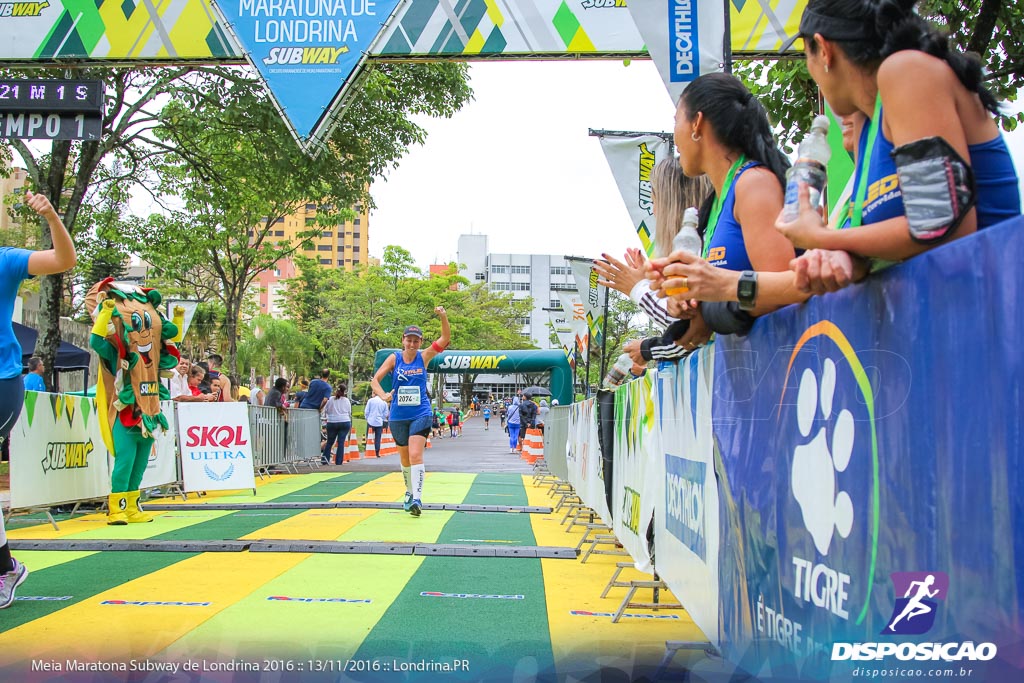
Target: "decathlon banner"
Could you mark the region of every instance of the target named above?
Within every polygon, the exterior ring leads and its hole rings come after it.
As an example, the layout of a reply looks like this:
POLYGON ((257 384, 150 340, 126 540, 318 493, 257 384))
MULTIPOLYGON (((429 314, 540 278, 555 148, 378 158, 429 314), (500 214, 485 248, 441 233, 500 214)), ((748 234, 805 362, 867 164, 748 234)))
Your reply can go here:
POLYGON ((569 436, 566 451, 566 459, 568 480, 584 504, 593 510, 605 523, 610 523, 611 518, 605 490, 602 453, 599 445, 596 402, 596 398, 591 398, 581 402, 573 403, 570 410, 569 436))
POLYGON ((713 645, 718 645, 719 543, 719 501, 713 454, 712 412, 713 344, 689 355, 676 364, 662 363, 657 375, 658 419, 661 435, 660 450, 651 467, 654 471, 655 525, 656 570, 713 645))
POLYGON ((308 148, 326 137, 347 89, 355 82, 353 75, 362 66, 365 56, 401 0, 237 0, 218 2, 216 7, 252 65, 257 69, 297 139, 308 148))
POLYGON ((725 5, 724 1, 672 0, 629 0, 629 11, 643 39, 673 102, 677 100, 688 84, 703 74, 723 71, 725 66, 725 5))
POLYGON ((651 550, 647 540, 647 532, 657 503, 656 461, 660 456, 660 432, 656 419, 654 385, 655 372, 649 372, 639 378, 628 382, 615 391, 615 437, 613 479, 613 528, 615 535, 630 555, 639 571, 653 573, 651 550))
POLYGON ((89 397, 28 391, 21 414, 11 433, 11 509, 46 506, 107 496, 111 490, 106 448, 103 441, 93 399, 89 397))
POLYGON ((169 429, 155 432, 154 442, 141 485, 142 489, 150 488, 172 483, 178 480, 176 449, 176 414, 175 407, 178 403, 169 400, 160 402, 161 410, 168 420, 169 429))
POLYGON ((1019 294, 1024 283, 1018 264, 1024 259, 1024 219, 1018 218, 966 237, 892 267, 860 284, 759 319, 749 336, 719 338, 713 413, 723 470, 722 569, 723 646, 726 657, 756 672, 784 665, 791 679, 848 680, 861 667, 923 669, 925 677, 952 668, 981 681, 1019 680, 1024 672, 1019 646, 1024 639, 1024 569, 1018 549, 1024 548, 1024 508, 1020 507, 1024 452, 1020 396, 1024 370, 1018 341, 1024 333, 1019 294), (904 653, 876 655, 876 642, 904 653))
POLYGON ((572 257, 565 257, 570 265, 585 312, 588 333, 595 347, 601 347, 603 343, 604 310, 601 292, 601 287, 598 283, 599 276, 591 260, 572 257))
POLYGON ((617 133, 601 132, 598 136, 607 162, 617 185, 645 253, 650 257, 654 252, 654 237, 656 233, 656 220, 654 215, 651 180, 651 173, 658 162, 672 154, 672 147, 667 133, 662 135, 643 133, 617 133))
POLYGON ((589 342, 589 329, 587 323, 585 309, 579 294, 558 290, 557 294, 568 321, 573 331, 575 339, 576 356, 579 362, 585 363, 588 355, 589 342))
POLYGON ((234 490, 255 489, 255 478, 249 425, 248 404, 239 402, 215 403, 211 404, 179 402, 177 414, 179 447, 181 456, 184 491, 234 490))

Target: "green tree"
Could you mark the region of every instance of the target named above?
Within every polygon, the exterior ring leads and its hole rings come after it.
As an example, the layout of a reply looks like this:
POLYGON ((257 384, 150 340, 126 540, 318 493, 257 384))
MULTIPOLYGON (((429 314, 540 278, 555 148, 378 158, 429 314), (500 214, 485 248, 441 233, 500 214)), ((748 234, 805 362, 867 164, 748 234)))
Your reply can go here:
MULTIPOLYGON (((949 33, 952 48, 980 55, 986 72, 985 83, 1001 101, 1016 102, 1019 88, 1024 84, 1024 4, 1007 0, 922 0, 918 5, 919 13, 949 33)), ((818 90, 808 73, 804 59, 789 58, 774 61, 754 60, 736 60, 733 70, 761 101, 780 130, 780 140, 784 149, 790 153, 819 108, 818 90)), ((1019 122, 1024 122, 1024 113, 1000 116, 1000 124, 1007 130, 1013 130, 1019 122)))
POLYGON ((238 348, 239 369, 243 374, 248 375, 249 370, 255 368, 257 374, 269 377, 282 376, 282 368, 288 368, 292 376, 300 368, 306 367, 310 359, 311 345, 293 321, 285 319, 276 319, 271 316, 263 314, 255 317, 244 326, 242 341, 238 348))
POLYGON ((151 218, 150 228, 155 238, 145 246, 147 260, 158 265, 163 276, 181 284, 207 282, 206 297, 219 299, 225 307, 225 354, 229 369, 235 370, 236 342, 243 306, 259 273, 296 253, 311 237, 351 216, 348 206, 369 201, 368 186, 426 133, 409 118, 415 113, 450 117, 469 97, 463 64, 384 65, 372 71, 323 150, 313 158, 300 151, 262 89, 252 80, 209 75, 202 89, 186 86, 172 92, 173 99, 161 112, 158 132, 171 152, 160 166, 161 192, 181 198, 184 208, 151 218), (290 242, 275 234, 285 216, 310 201, 318 203, 317 224, 299 233, 297 241, 290 242))

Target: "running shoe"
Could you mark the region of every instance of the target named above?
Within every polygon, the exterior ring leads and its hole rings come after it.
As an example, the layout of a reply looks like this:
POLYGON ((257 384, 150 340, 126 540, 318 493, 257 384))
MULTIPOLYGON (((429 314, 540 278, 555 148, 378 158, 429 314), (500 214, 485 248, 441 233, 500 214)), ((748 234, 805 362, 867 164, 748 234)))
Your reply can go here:
POLYGON ((27 568, 15 559, 12 558, 13 565, 13 569, 0 575, 0 610, 9 607, 13 602, 15 598, 15 589, 27 578, 28 572, 27 568))
POLYGON ((413 517, 419 517, 421 513, 422 507, 422 502, 418 499, 413 499, 408 509, 408 510, 413 517))
POLYGON ((414 500, 411 493, 407 492, 403 503, 403 507, 404 511, 409 512, 411 511, 411 507, 414 500))

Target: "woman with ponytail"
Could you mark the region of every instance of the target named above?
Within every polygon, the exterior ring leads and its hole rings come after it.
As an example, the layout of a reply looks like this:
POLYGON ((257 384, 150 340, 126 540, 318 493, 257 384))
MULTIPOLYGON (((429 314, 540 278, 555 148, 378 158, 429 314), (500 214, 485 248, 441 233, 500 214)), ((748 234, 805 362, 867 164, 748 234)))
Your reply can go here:
MULTIPOLYGON (((782 209, 786 172, 790 163, 776 146, 765 110, 741 82, 730 74, 715 73, 698 77, 683 93, 676 109, 674 138, 683 171, 689 178, 706 174, 715 190, 701 206, 700 221, 704 243, 702 259, 679 252, 650 262, 647 274, 653 288, 673 297, 669 310, 680 317, 692 315, 689 346, 695 347, 693 328, 729 333, 746 331, 752 319, 746 312, 733 308, 698 306, 692 298, 686 278, 664 279, 676 272, 677 261, 698 262, 706 270, 739 271, 788 271, 790 262, 795 256, 793 245, 774 229, 774 221, 782 209)), ((767 313, 771 307, 760 307, 753 314, 767 313)))
POLYGON ((797 220, 776 225, 797 247, 815 250, 794 261, 798 286, 805 291, 834 290, 867 273, 867 264, 855 256, 897 260, 908 258, 938 244, 1021 214, 1018 180, 1008 149, 993 118, 999 106, 982 83, 981 65, 976 59, 951 50, 947 39, 913 12, 914 0, 809 0, 799 28, 805 44, 808 69, 833 111, 840 117, 859 112, 870 119, 860 134, 851 217, 850 230, 829 230, 805 202, 797 220), (934 212, 935 200, 947 199, 948 212, 934 212))

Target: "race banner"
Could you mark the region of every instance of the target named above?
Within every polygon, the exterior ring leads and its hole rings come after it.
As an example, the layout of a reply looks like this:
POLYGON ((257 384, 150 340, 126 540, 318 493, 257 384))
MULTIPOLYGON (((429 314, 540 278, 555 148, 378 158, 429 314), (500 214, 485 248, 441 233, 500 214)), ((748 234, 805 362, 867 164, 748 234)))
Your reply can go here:
POLYGON ((544 2, 540 0, 516 0, 483 4, 457 3, 450 0, 419 0, 408 4, 385 33, 374 54, 393 57, 423 55, 475 56, 557 54, 591 54, 644 55, 643 41, 631 19, 624 0, 567 0, 563 2, 544 2))
POLYGON ((272 0, 239 0, 215 4, 226 25, 246 54, 247 58, 260 74, 294 136, 305 148, 312 148, 326 139, 346 91, 355 81, 354 75, 362 66, 383 25, 388 23, 400 0, 334 0, 330 2, 303 0, 276 2, 272 0))
POLYGON ((585 312, 588 332, 594 346, 600 348, 603 342, 604 310, 601 287, 598 283, 599 276, 591 260, 572 257, 565 257, 570 265, 585 312))
POLYGON ((745 337, 727 336, 717 342, 714 424, 722 462, 722 644, 724 657, 757 672, 785 665, 790 680, 846 680, 901 666, 923 671, 913 678, 961 678, 996 682, 1022 679, 1024 593, 1019 588, 1024 573, 1016 550, 1024 546, 1020 493, 1024 472, 1024 433, 1021 429, 1020 385, 1024 379, 1017 342, 1024 330, 1019 301, 1024 243, 1024 219, 1018 218, 955 241, 890 268, 859 285, 779 311, 745 337), (979 339, 977 346, 964 347, 964 339, 979 339))
POLYGON ((166 316, 168 320, 173 320, 174 308, 181 306, 184 310, 184 321, 181 329, 179 332, 179 339, 184 339, 194 319, 200 301, 192 300, 170 299, 172 300, 165 300, 166 306, 166 316))
POLYGON ((712 644, 719 645, 719 501, 713 454, 712 412, 713 344, 687 356, 678 363, 662 363, 657 374, 658 418, 661 449, 652 466, 654 473, 655 525, 656 570, 712 644))
POLYGON ((699 2, 695 0, 628 0, 629 11, 643 39, 674 104, 688 84, 703 74, 724 71, 726 64, 725 2, 699 2))
POLYGON ((658 162, 672 154, 672 147, 669 134, 635 133, 598 131, 591 134, 598 135, 605 157, 622 197, 645 254, 650 258, 654 253, 656 226, 653 203, 651 175, 658 162))
POLYGON ((180 405, 173 401, 160 401, 161 412, 166 416, 169 426, 169 430, 158 430, 155 434, 154 442, 141 485, 142 490, 172 483, 178 481, 176 441, 176 415, 175 406, 180 405))
POLYGON ((210 404, 182 402, 178 404, 177 421, 184 490, 188 492, 199 491, 256 489, 250 431, 248 404, 236 402, 210 404))
POLYGON ((561 309, 547 309, 549 316, 549 323, 558 340, 569 360, 571 367, 575 367, 576 338, 570 320, 571 312, 567 313, 561 309))
POLYGON ((647 538, 647 531, 653 519, 655 506, 660 503, 656 495, 658 470, 656 461, 660 456, 660 431, 656 419, 654 384, 655 372, 648 372, 640 378, 627 382, 615 391, 615 434, 613 482, 613 528, 615 535, 632 558, 636 569, 653 575, 651 550, 647 538))
POLYGON ((602 453, 599 445, 596 403, 596 397, 574 403, 570 407, 569 436, 566 451, 566 460, 568 480, 584 504, 591 509, 606 523, 611 523, 611 516, 608 506, 605 490, 602 453))
POLYGON ((0 3, 0 61, 111 60, 137 60, 141 63, 194 61, 213 62, 223 61, 242 62, 243 54, 222 29, 209 2, 205 0, 171 0, 159 3, 139 2, 77 2, 73 0, 41 0, 41 1, 0 3))
POLYGON ((575 338, 576 354, 579 363, 585 363, 588 357, 589 343, 589 329, 587 323, 585 309, 579 294, 558 290, 557 294, 572 330, 575 338))
POLYGON ((10 461, 11 509, 49 506, 67 502, 106 497, 110 492, 110 472, 107 461, 108 452, 101 435, 94 399, 90 397, 27 391, 22 411, 11 433, 10 461))

